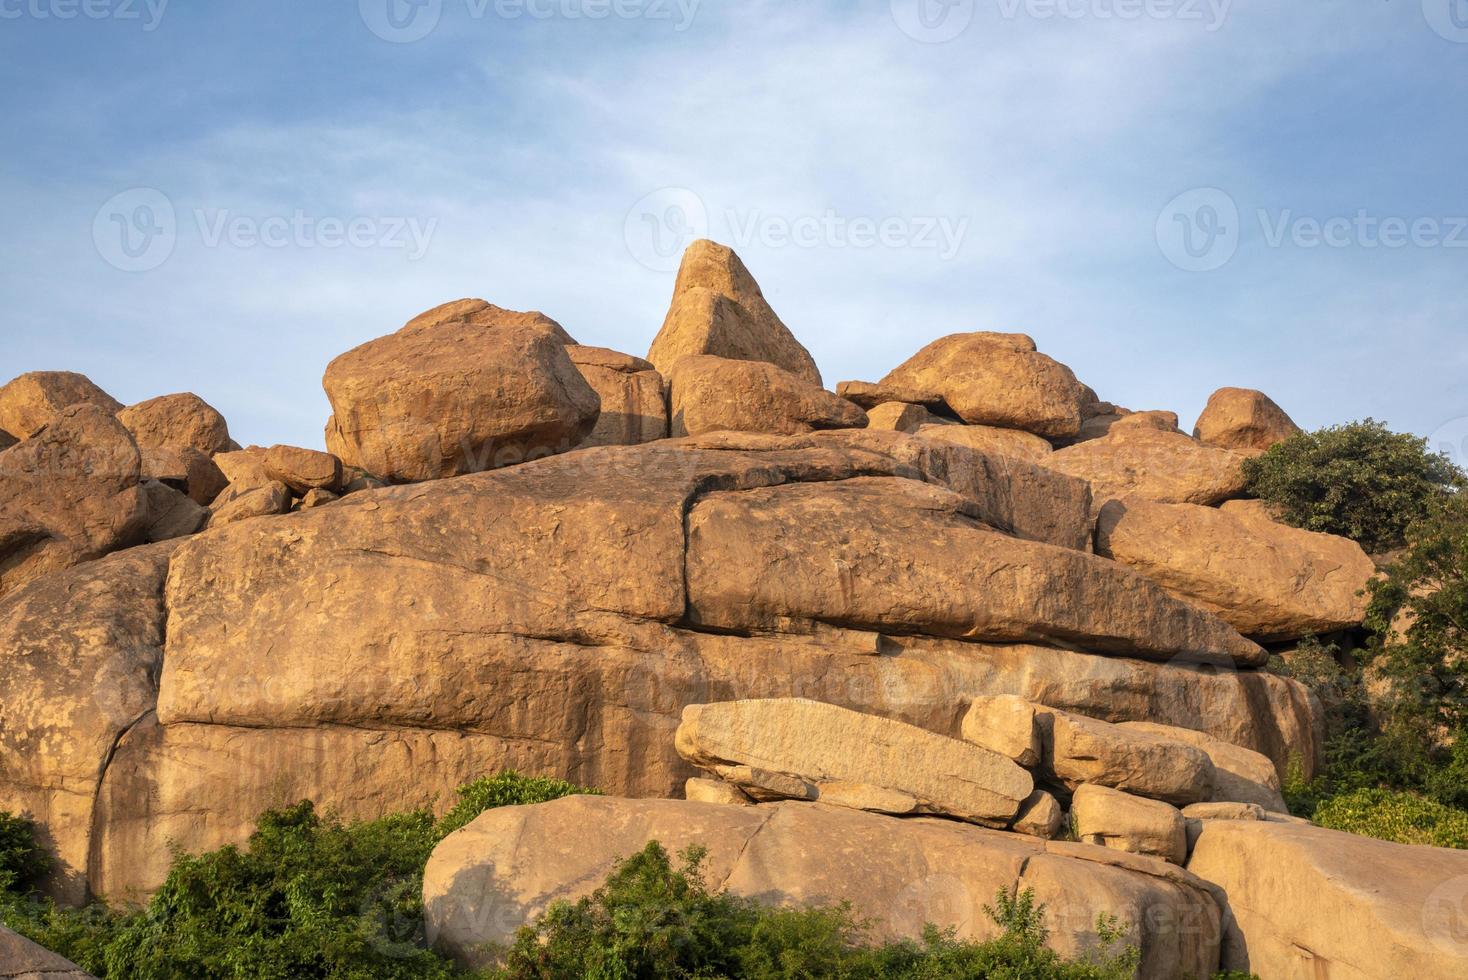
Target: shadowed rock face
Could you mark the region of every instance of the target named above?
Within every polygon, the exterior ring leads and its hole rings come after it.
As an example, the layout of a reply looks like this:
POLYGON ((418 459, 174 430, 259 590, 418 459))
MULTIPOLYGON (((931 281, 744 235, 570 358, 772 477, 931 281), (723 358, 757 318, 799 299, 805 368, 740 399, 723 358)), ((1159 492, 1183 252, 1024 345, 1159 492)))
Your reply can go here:
POLYGON ((764 298, 757 283, 731 248, 701 239, 687 247, 680 266, 669 311, 648 352, 647 359, 667 378, 682 357, 705 354, 730 359, 767 362, 793 374, 818 388, 822 387, 821 375, 811 355, 780 320, 764 298))
POLYGON ((601 399, 601 411, 593 430, 579 445, 583 448, 605 445, 634 445, 666 438, 668 434, 668 411, 664 378, 646 360, 603 348, 572 345, 567 347, 568 356, 601 399))
POLYGON ((327 426, 327 447, 345 463, 392 482, 424 481, 490 469, 569 450, 591 432, 600 409, 600 400, 567 355, 568 334, 543 314, 507 311, 479 300, 464 300, 429 310, 392 335, 368 342, 332 360, 322 381, 335 413, 327 426))
POLYGON ((993 939, 1000 930, 982 910, 997 892, 1030 889, 1047 910, 1051 945, 1065 956, 1080 957, 1093 948, 1096 913, 1114 914, 1142 956, 1138 976, 1148 980, 1212 974, 1219 959, 1219 908, 1206 883, 1158 860, 1084 845, 1040 841, 935 818, 896 818, 811 803, 786 802, 749 807, 673 800, 626 800, 582 796, 531 807, 511 807, 488 812, 435 848, 425 875, 424 893, 429 937, 467 964, 482 965, 492 957, 483 944, 503 941, 557 900, 575 901, 600 885, 616 860, 636 852, 654 838, 671 854, 694 843, 708 848, 704 872, 709 885, 772 904, 851 902, 858 918, 872 920, 874 939, 919 938, 926 922, 953 929, 961 939, 993 939))

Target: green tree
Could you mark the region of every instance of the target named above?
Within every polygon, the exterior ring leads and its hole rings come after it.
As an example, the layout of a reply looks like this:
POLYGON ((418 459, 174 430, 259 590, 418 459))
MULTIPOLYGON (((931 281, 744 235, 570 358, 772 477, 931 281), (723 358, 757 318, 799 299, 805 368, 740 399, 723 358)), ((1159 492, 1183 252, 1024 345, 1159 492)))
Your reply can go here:
POLYGON ((1430 453, 1426 440, 1389 430, 1385 424, 1369 419, 1292 436, 1243 464, 1250 493, 1272 505, 1281 520, 1296 527, 1345 536, 1357 541, 1368 553, 1381 553, 1402 546, 1408 526, 1426 517, 1434 504, 1464 484, 1463 474, 1445 455, 1430 453))

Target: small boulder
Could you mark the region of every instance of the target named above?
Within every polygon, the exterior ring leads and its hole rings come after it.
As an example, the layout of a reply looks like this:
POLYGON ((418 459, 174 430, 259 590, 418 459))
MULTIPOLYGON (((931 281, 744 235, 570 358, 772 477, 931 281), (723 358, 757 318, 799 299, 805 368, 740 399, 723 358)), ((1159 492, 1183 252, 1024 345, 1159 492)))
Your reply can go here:
POLYGON ((347 465, 359 467, 390 482, 416 482, 481 471, 567 451, 580 443, 594 429, 601 401, 566 353, 566 332, 543 314, 508 311, 479 300, 463 300, 425 312, 395 333, 368 342, 335 358, 328 366, 322 381, 334 412, 326 431, 327 448, 347 465))
POLYGON ((272 482, 259 487, 244 490, 237 495, 227 490, 213 506, 209 526, 213 528, 256 517, 279 515, 289 511, 292 497, 285 483, 272 482))
POLYGON ((754 802, 737 787, 725 780, 700 777, 691 777, 685 783, 685 799, 689 801, 729 805, 749 806, 754 802))
POLYGON ((928 410, 919 404, 902 402, 884 402, 877 406, 866 410, 868 429, 914 433, 924 426, 934 423, 935 418, 928 410))
POLYGON ((148 511, 146 496, 141 487, 141 458, 131 436, 109 411, 91 403, 79 403, 63 409, 30 437, 0 454, 0 595, 33 579, 141 542, 146 532, 148 511))
POLYGON ((1064 826, 1065 814, 1060 804, 1053 795, 1041 789, 1037 789, 1021 805, 1019 813, 1010 828, 1014 832, 1048 840, 1056 837, 1064 826))
POLYGON ((231 444, 227 423, 221 414, 197 395, 190 393, 178 393, 153 398, 122 409, 116 414, 119 420, 133 436, 140 449, 189 447, 209 456, 227 451, 231 444))
POLYGON ((880 405, 890 403, 914 404, 940 414, 947 414, 951 411, 947 406, 941 394, 935 391, 900 386, 857 381, 844 381, 837 384, 836 393, 869 412, 880 405))
POLYGON ((1183 865, 1187 859, 1186 822, 1181 812, 1175 807, 1163 802, 1139 797, 1111 788, 1090 784, 1079 786, 1074 795, 1071 812, 1080 841, 1129 853, 1155 856, 1177 865, 1183 865))
POLYGON ((740 786, 737 767, 755 765, 816 788, 816 799, 833 804, 885 812, 941 814, 1000 828, 1012 821, 1034 788, 1030 775, 1010 760, 984 748, 895 721, 805 699, 770 699, 686 706, 674 742, 681 757, 740 786))
POLYGON ((1180 432, 1172 432, 1145 422, 1122 425, 1129 415, 1111 426, 1107 435, 1058 450, 1040 460, 1042 466, 1089 481, 1097 504, 1113 499, 1135 497, 1167 503, 1188 503, 1211 506, 1243 494, 1246 484, 1241 465, 1245 457, 1229 450, 1205 445, 1180 432))
POLYGON ((948 442, 986 453, 992 453, 1033 462, 1040 462, 1054 451, 1046 439, 1020 429, 1010 429, 979 425, 924 425, 915 431, 918 436, 927 440, 948 442))
POLYGON ((1196 746, 1081 715, 1045 708, 1042 712, 1042 724, 1047 724, 1045 770, 1066 787, 1076 789, 1085 784, 1095 784, 1178 805, 1212 800, 1216 775, 1210 756, 1196 746))
POLYGON ((338 495, 329 490, 318 488, 311 488, 305 492, 293 506, 292 510, 308 510, 328 504, 340 499, 338 495))
POLYGON ((1257 390, 1227 387, 1218 390, 1211 395, 1195 426, 1194 436, 1206 444, 1253 455, 1262 453, 1273 445, 1301 431, 1287 413, 1265 394, 1257 390))
POLYGON ((1033 768, 1041 762, 1044 750, 1043 733, 1034 703, 1014 695, 980 696, 973 699, 960 727, 963 739, 998 753, 1027 768, 1033 768))
POLYGON ((194 501, 177 489, 155 480, 149 480, 142 485, 147 498, 147 522, 146 541, 157 542, 185 536, 198 532, 207 524, 210 514, 209 509, 194 501))
POLYGON ((142 478, 166 483, 185 493, 198 504, 208 506, 228 484, 229 480, 210 456, 191 446, 156 446, 141 449, 142 478))
POLYGON ((601 412, 591 433, 579 444, 580 448, 604 445, 634 445, 666 438, 668 434, 668 413, 664 378, 646 360, 604 348, 573 345, 566 348, 570 359, 601 399, 601 412))
POLYGON ((681 261, 668 314, 646 357, 667 378, 679 360, 689 355, 712 355, 729 359, 771 363, 820 389, 823 381, 813 358, 786 327, 765 300, 756 281, 732 249, 707 240, 697 240, 688 247, 681 261))
POLYGON ((1068 367, 1036 351, 1034 340, 1022 334, 980 332, 949 335, 931 343, 885 377, 880 384, 936 391, 959 417, 968 423, 1022 429, 1051 439, 1071 438, 1079 434, 1085 390, 1068 367))
POLYGON ((1208 803, 1197 805, 1242 806, 1257 806, 1274 813, 1286 813, 1278 770, 1269 758, 1260 753, 1199 731, 1151 722, 1129 721, 1118 723, 1120 727, 1191 745, 1205 752, 1213 763, 1215 774, 1213 791, 1208 803))
POLYGON ((270 480, 284 483, 297 495, 303 494, 312 489, 334 491, 340 488, 342 483, 342 465, 340 460, 332 454, 292 446, 276 444, 265 451, 264 470, 270 480))
POLYGON ((252 446, 216 454, 212 460, 219 468, 228 482, 229 486, 237 492, 265 485, 273 481, 265 467, 265 451, 262 447, 252 446))
POLYGON ((83 375, 74 372, 56 371, 37 371, 20 375, 0 388, 0 429, 12 434, 17 440, 24 440, 64 409, 75 404, 93 404, 110 415, 118 412, 122 405, 83 375))
POLYGON ((826 429, 865 427, 866 414, 854 404, 807 381, 800 376, 764 362, 699 355, 680 358, 669 375, 670 429, 674 438, 716 431, 745 431, 790 435, 826 429))

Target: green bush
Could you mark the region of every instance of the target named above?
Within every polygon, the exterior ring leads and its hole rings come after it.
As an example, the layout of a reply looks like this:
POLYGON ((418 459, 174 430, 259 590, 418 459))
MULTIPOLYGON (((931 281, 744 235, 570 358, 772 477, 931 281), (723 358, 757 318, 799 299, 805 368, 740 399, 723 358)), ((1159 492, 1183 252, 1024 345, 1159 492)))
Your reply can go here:
POLYGON ((1363 788, 1325 800, 1316 807, 1313 819, 1321 826, 1396 842, 1454 848, 1468 848, 1468 812, 1410 793, 1377 788, 1363 788))
POLYGON ((626 978, 722 977, 773 980, 777 978, 906 978, 922 980, 945 978, 1031 978, 1035 980, 1115 980, 1134 977, 1139 958, 1136 948, 1122 947, 1114 919, 1098 919, 1097 950, 1089 960, 1067 963, 1045 946, 1044 907, 1035 905, 1030 891, 1012 897, 1002 890, 989 913, 1005 932, 990 942, 963 942, 930 926, 921 942, 868 943, 866 923, 855 920, 849 907, 792 909, 767 907, 750 900, 707 891, 700 869, 704 854, 698 849, 683 852, 679 869, 656 841, 618 865, 596 893, 575 903, 557 903, 534 925, 523 928, 506 954, 504 967, 494 975, 502 980, 622 980, 626 978))
POLYGON ((1463 486, 1463 475, 1446 456, 1429 452, 1426 440, 1408 434, 1393 433, 1383 424, 1371 419, 1294 435, 1243 464, 1250 494, 1271 503, 1281 520, 1296 527, 1354 538, 1369 553, 1380 553, 1403 545, 1408 526, 1427 515, 1431 506, 1453 488, 1463 486))
POLYGON ((35 839, 35 827, 32 821, 0 810, 0 892, 15 895, 28 895, 50 869, 50 857, 35 839))
POLYGON ((466 825, 484 811, 494 808, 542 803, 570 795, 595 794, 595 790, 584 788, 559 779, 523 776, 512 771, 493 776, 482 777, 457 789, 458 801, 444 816, 437 826, 437 835, 442 838, 466 825))

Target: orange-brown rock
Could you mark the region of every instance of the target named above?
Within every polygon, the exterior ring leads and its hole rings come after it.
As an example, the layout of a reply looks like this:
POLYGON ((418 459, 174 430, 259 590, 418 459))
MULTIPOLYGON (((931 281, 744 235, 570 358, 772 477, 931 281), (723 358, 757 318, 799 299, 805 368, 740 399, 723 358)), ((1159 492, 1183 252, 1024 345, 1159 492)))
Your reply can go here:
POLYGON ((856 917, 871 921, 874 940, 920 939, 927 924, 952 929, 960 940, 997 938, 1001 930, 983 910, 997 892, 1029 891, 1050 910, 1048 944, 1066 958, 1081 958, 1094 949, 1096 914, 1114 915, 1125 943, 1140 951, 1137 977, 1147 980, 1210 976, 1218 961, 1219 911, 1208 885, 1156 859, 1114 854, 1095 847, 1046 841, 935 818, 897 818, 810 803, 777 803, 750 807, 674 800, 633 800, 579 795, 532 807, 510 807, 491 810, 437 846, 423 880, 429 938, 467 964, 484 965, 494 958, 488 944, 508 942, 517 927, 538 917, 554 900, 576 901, 603 882, 616 860, 640 851, 649 840, 658 840, 671 855, 695 843, 707 847, 705 878, 733 894, 780 905, 851 903, 856 917))
POLYGON ((212 458, 224 475, 230 487, 237 491, 258 487, 273 482, 265 467, 265 448, 253 446, 247 448, 219 453, 212 458))
POLYGON ((1069 446, 1044 458, 1041 465, 1089 481, 1098 506, 1109 499, 1135 497, 1167 503, 1189 503, 1211 506, 1243 494, 1246 483, 1241 467, 1244 457, 1229 450, 1203 445, 1185 434, 1165 430, 1144 422, 1129 425, 1113 424, 1106 436, 1069 446))
POLYGON ((1015 539, 984 526, 958 494, 914 481, 861 478, 834 483, 800 484, 708 494, 688 514, 688 616, 697 624, 724 630, 775 629, 785 622, 816 622, 885 632, 918 633, 983 640, 1056 642, 1165 660, 1183 654, 1209 656, 1240 665, 1262 666, 1268 655, 1211 614, 1169 596, 1141 576, 1099 558, 1076 551, 1015 539))
POLYGON ((146 538, 149 542, 165 541, 195 533, 202 529, 209 520, 210 511, 175 488, 150 479, 143 484, 148 510, 146 538))
POLYGON ((1263 754, 1231 743, 1201 731, 1147 721, 1121 722, 1119 727, 1189 744, 1205 752, 1214 765, 1215 775, 1210 803, 1203 805, 1236 803, 1257 806, 1268 811, 1285 814, 1287 809, 1281 794, 1281 779, 1273 763, 1263 754))
POLYGON ((82 374, 63 371, 37 371, 20 375, 0 388, 0 429, 23 441, 64 409, 75 404, 93 404, 110 414, 118 412, 123 406, 82 374))
POLYGON ((970 423, 1022 429, 1049 438, 1071 438, 1079 433, 1084 390, 1069 368, 1038 352, 1032 339, 1022 334, 980 332, 950 335, 932 342, 886 376, 880 384, 936 391, 959 417, 970 423))
POLYGON ((141 449, 141 472, 144 479, 162 482, 186 493, 195 503, 206 506, 213 502, 230 482, 212 457, 191 446, 158 446, 141 449))
POLYGON ((669 376, 670 433, 675 437, 721 431, 741 431, 788 435, 835 428, 858 428, 866 426, 866 414, 854 404, 805 380, 800 376, 769 363, 694 354, 678 359, 669 376))
POLYGON ((143 541, 149 508, 140 483, 141 459, 128 431, 106 410, 88 402, 65 408, 26 440, 0 453, 0 596, 40 576, 143 541))
POLYGON ((0 975, 11 980, 95 980, 92 976, 79 968, 75 964, 0 925, 0 970, 4 971, 0 975))
POLYGON ((334 413, 327 427, 327 448, 346 463, 392 482, 422 481, 481 471, 574 449, 591 431, 601 408, 599 398, 568 357, 565 332, 542 314, 509 312, 479 300, 465 300, 427 311, 393 334, 368 342, 336 358, 328 365, 323 382, 334 413))
POLYGON ((1244 453, 1258 454, 1301 430, 1275 402, 1262 392, 1250 389, 1225 387, 1214 392, 1196 423, 1193 435, 1204 443, 1244 453))
POLYGON ((253 518, 284 514, 290 509, 292 498, 289 489, 284 483, 273 481, 261 486, 235 492, 228 490, 217 499, 211 509, 210 527, 215 528, 253 518))
POLYGON ((333 454, 287 445, 274 445, 265 452, 263 462, 265 473, 269 479, 283 483, 295 494, 301 495, 312 489, 335 491, 341 487, 343 472, 341 461, 333 454))
POLYGON ((118 419, 128 430, 141 450, 189 447, 209 456, 228 451, 231 441, 226 421, 220 413, 197 395, 190 393, 179 393, 156 397, 123 409, 117 413, 118 419))
POLYGON ((1127 853, 1155 856, 1176 865, 1184 865, 1187 855, 1186 825, 1182 814, 1175 806, 1100 785, 1084 784, 1075 791, 1071 812, 1080 842, 1116 849, 1127 853))
POLYGON ((902 402, 882 402, 881 404, 866 410, 867 428, 912 433, 916 432, 925 425, 941 424, 926 408, 919 404, 902 402))
POLYGON ((837 384, 836 393, 869 412, 882 404, 895 403, 913 404, 938 413, 946 413, 950 411, 946 405, 941 394, 935 391, 858 381, 844 381, 837 384))
POLYGON ((668 437, 668 412, 664 379, 648 361, 604 348, 573 345, 566 348, 573 363, 601 399, 601 412, 591 433, 578 445, 582 448, 603 445, 635 445, 668 437))
POLYGON ((1296 529, 1270 520, 1249 502, 1227 502, 1220 508, 1132 500, 1108 502, 1099 513, 1096 536, 1096 552, 1137 570, 1173 594, 1212 610, 1244 634, 1265 641, 1283 641, 1360 625, 1365 615, 1367 600, 1364 589, 1377 570, 1356 542, 1341 537, 1296 529))
POLYGON ((763 296, 756 281, 732 249, 707 240, 697 240, 686 249, 676 279, 669 312, 646 357, 667 378, 679 360, 689 355, 704 355, 770 363, 820 388, 823 380, 812 357, 777 316, 763 296))
POLYGON ((984 452, 1036 462, 1051 454, 1053 450, 1049 442, 1041 437, 1019 429, 1009 429, 980 425, 923 425, 915 431, 917 435, 925 439, 950 442, 984 452))
POLYGON ((1068 788, 1076 790, 1085 785, 1102 786, 1180 806, 1214 799, 1215 768, 1208 754, 1193 745, 1146 731, 1133 729, 1080 714, 1040 706, 1038 713, 1045 732, 1045 756, 1041 769, 1068 788))

